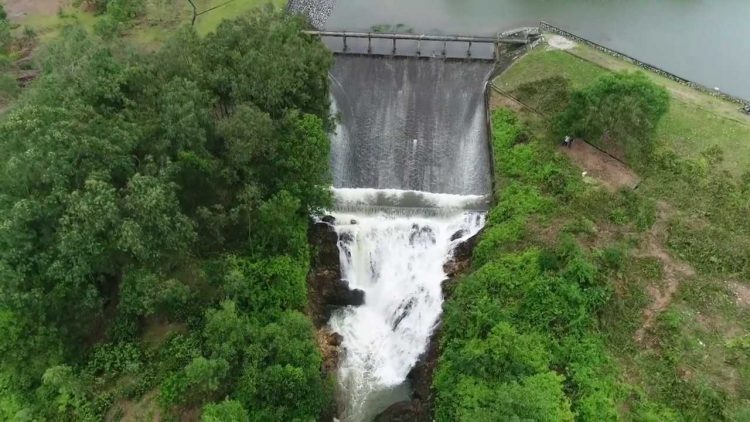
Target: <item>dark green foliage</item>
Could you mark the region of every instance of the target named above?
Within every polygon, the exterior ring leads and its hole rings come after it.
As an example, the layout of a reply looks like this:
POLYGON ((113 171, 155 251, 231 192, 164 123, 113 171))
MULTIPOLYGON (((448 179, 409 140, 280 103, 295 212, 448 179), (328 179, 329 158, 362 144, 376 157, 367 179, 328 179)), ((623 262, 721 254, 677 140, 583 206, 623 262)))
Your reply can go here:
POLYGON ((641 164, 650 156, 654 149, 654 134, 657 123, 668 110, 669 96, 665 89, 653 83, 641 72, 633 73, 607 73, 599 77, 596 81, 580 91, 573 92, 567 107, 557 118, 556 127, 557 137, 569 135, 583 138, 592 143, 600 146, 611 153, 626 158, 631 164, 641 164))
MULTIPOLYGON (((181 406, 196 406, 230 397, 236 400, 205 407, 205 418, 239 414, 264 415, 261 420, 314 420, 330 399, 329 383, 320 375, 321 358, 315 344, 312 325, 300 312, 306 308, 305 278, 310 258, 306 238, 308 215, 330 204, 327 131, 331 126, 327 80, 331 56, 318 40, 299 34, 304 23, 296 18, 259 14, 223 24, 204 40, 183 29, 156 54, 144 55, 90 36, 81 28, 66 28, 42 58, 43 70, 37 82, 0 121, 0 298, 0 419, 9 420, 18 415, 41 420, 101 420, 115 400, 134 399, 156 389, 164 417, 178 416, 181 406)), ((114 0, 93 4, 105 8, 113 23, 132 19, 144 4, 138 1, 114 0)))

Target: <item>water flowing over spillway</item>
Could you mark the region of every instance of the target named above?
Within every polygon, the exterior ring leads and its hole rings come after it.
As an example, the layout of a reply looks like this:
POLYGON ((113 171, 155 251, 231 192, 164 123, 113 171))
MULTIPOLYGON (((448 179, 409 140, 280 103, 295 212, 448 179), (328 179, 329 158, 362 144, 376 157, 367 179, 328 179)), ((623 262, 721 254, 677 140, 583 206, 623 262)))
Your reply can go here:
POLYGON ((484 61, 468 62, 405 58, 378 58, 355 56, 338 56, 332 71, 332 88, 336 110, 340 114, 342 123, 333 139, 332 160, 335 187, 368 188, 388 188, 457 194, 487 194, 490 190, 489 156, 485 120, 483 86, 493 68, 493 63, 484 61))
POLYGON ((331 329, 343 336, 343 354, 339 366, 339 418, 344 421, 369 421, 394 402, 410 399, 407 376, 425 350, 441 315, 443 299, 441 286, 446 277, 443 267, 454 247, 478 232, 484 224, 490 189, 490 173, 483 93, 484 85, 492 69, 492 63, 433 60, 338 56, 331 76, 334 105, 342 120, 332 140, 335 206, 331 213, 334 217, 343 277, 350 287, 364 291, 364 305, 336 310, 329 322, 331 329))

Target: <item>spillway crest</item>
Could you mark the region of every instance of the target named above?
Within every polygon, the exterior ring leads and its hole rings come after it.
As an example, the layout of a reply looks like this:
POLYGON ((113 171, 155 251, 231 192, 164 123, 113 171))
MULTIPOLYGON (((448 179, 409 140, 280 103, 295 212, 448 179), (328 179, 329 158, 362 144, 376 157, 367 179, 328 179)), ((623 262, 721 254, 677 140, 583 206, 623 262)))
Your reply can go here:
POLYGON ((334 217, 343 276, 351 287, 365 291, 365 304, 336 311, 328 322, 331 328, 342 335, 344 352, 338 369, 340 418, 344 421, 369 421, 393 403, 409 399, 407 376, 425 350, 441 314, 443 299, 441 285, 446 278, 443 267, 453 248, 479 231, 483 225, 491 186, 488 144, 485 122, 484 87, 493 67, 492 63, 409 58, 381 58, 358 56, 337 56, 331 76, 333 103, 341 121, 332 140, 335 206, 331 213, 334 217))

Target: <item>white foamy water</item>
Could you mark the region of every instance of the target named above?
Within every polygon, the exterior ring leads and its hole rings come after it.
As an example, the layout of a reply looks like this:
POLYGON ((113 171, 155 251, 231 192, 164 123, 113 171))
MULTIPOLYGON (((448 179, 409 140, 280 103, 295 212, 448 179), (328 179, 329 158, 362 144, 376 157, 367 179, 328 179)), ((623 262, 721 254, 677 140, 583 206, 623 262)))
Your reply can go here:
POLYGON ((484 224, 484 212, 469 211, 477 201, 486 201, 483 197, 431 194, 422 192, 366 189, 334 189, 335 196, 342 204, 351 203, 370 205, 386 198, 385 205, 393 206, 416 197, 429 206, 452 211, 429 217, 392 208, 378 212, 334 212, 343 276, 353 289, 365 291, 365 304, 358 307, 348 307, 335 312, 329 322, 332 329, 343 336, 344 355, 339 366, 340 416, 344 421, 368 421, 395 401, 408 399, 408 388, 404 384, 408 374, 424 351, 441 313, 443 300, 441 286, 446 277, 443 266, 455 246, 478 232, 484 224))

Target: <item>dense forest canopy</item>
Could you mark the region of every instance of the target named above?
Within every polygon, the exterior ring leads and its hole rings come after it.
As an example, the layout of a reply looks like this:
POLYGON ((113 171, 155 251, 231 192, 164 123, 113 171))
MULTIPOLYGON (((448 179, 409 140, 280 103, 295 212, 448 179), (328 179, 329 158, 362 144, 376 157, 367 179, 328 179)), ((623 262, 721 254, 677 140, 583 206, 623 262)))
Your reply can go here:
POLYGON ((330 126, 327 73, 333 59, 320 42, 300 34, 304 21, 267 12, 222 23, 216 32, 200 39, 191 29, 182 29, 155 54, 143 54, 115 41, 106 41, 77 27, 66 28, 43 55, 41 76, 0 121, 0 338, 0 420, 101 420, 107 412, 123 412, 122 403, 153 404, 166 417, 178 418, 181 410, 202 408, 205 420, 227 420, 228 415, 249 415, 254 420, 312 420, 329 402, 330 382, 322 377, 311 324, 302 313, 306 305, 305 277, 308 269, 307 215, 329 204, 328 134, 330 126))

